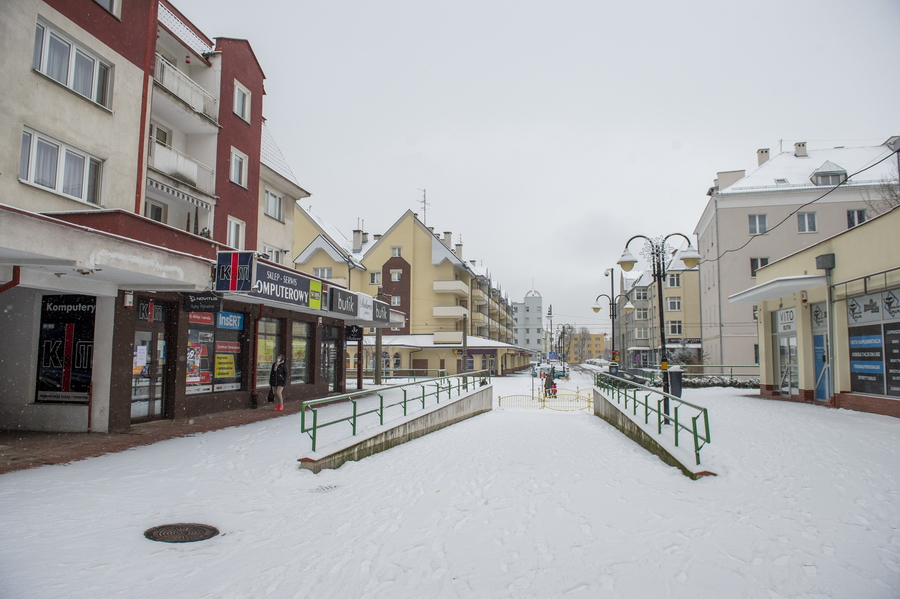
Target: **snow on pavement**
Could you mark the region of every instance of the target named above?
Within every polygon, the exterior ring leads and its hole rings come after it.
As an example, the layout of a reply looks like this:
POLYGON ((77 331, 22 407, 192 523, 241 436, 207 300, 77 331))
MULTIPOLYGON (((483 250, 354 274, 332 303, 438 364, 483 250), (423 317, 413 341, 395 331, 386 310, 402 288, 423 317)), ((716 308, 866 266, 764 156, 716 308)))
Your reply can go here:
MULTIPOLYGON (((307 447, 296 415, 175 440, 61 466, 50 466, 0 475, 0 525, 6 540, 0 548, 0 597, 333 598, 509 597, 882 598, 900 597, 900 419, 745 397, 747 390, 685 390, 686 399, 709 408, 714 442, 703 450, 704 460, 715 462, 719 476, 692 482, 591 414, 497 409, 378 455, 315 475, 298 469, 296 459, 307 447), (145 540, 144 529, 178 521, 215 525, 223 534, 198 543, 168 544, 145 540)), ((530 376, 494 378, 495 394, 517 394, 531 389, 530 376)))

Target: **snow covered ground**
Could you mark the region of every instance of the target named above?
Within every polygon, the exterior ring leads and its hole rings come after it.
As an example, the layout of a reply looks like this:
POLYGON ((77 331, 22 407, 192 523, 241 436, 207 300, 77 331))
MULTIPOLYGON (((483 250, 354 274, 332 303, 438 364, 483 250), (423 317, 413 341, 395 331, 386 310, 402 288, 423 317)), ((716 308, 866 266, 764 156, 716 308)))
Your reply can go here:
MULTIPOLYGON (((393 598, 664 598, 900 598, 900 419, 744 397, 745 390, 686 390, 685 397, 710 409, 713 443, 704 450, 720 475, 692 482, 591 414, 498 409, 386 452, 318 475, 298 469, 296 459, 309 444, 299 432, 298 415, 156 444, 63 466, 52 466, 0 475, 0 596, 4 598, 393 598), (169 544, 146 540, 142 532, 156 525, 194 521, 218 527, 223 534, 201 543, 169 544)), ((531 377, 519 375, 493 380, 497 395, 530 391, 531 377)))

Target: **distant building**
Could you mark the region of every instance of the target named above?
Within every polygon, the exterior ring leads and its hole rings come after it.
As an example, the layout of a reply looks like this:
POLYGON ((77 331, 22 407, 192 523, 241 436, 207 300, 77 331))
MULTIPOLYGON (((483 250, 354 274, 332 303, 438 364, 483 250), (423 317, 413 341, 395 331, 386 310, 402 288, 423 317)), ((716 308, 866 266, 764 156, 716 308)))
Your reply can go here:
POLYGON ((892 171, 897 162, 890 158, 895 137, 881 146, 808 150, 805 143, 796 143, 793 149, 770 158, 768 149, 758 150, 758 168, 748 175, 743 171, 720 172, 713 187, 708 191, 709 201, 695 229, 701 256, 700 271, 702 338, 703 350, 710 363, 733 365, 753 364, 759 361, 756 312, 755 306, 729 303, 728 296, 753 286, 758 268, 866 221, 873 216, 867 202, 884 179, 896 177, 892 171))
POLYGON ((512 302, 513 314, 515 323, 514 332, 516 344, 527 349, 535 360, 543 357, 543 306, 541 294, 534 289, 525 294, 523 302, 512 302))

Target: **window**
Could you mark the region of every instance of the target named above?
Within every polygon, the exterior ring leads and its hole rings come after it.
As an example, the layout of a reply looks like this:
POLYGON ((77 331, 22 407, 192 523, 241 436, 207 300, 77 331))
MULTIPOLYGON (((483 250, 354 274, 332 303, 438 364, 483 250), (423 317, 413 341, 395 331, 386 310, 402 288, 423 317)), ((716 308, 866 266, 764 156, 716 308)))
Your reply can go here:
POLYGON ((649 319, 649 308, 636 308, 634 311, 634 315, 635 320, 645 320, 649 319))
POLYGON ((817 232, 816 219, 816 212, 801 212, 797 214, 798 220, 798 232, 817 232))
POLYGON ((681 287, 680 280, 680 273, 671 273, 667 275, 667 286, 673 288, 681 287))
POLYGON ((109 106, 109 91, 111 66, 46 25, 39 22, 36 27, 33 57, 33 68, 83 96, 105 107, 109 106))
POLYGON ((635 290, 634 295, 635 295, 634 299, 637 300, 645 300, 645 301, 649 299, 648 294, 648 290, 645 288, 639 288, 635 290))
POLYGON ((812 180, 815 185, 826 186, 831 186, 838 185, 847 179, 846 172, 840 173, 816 173, 812 180))
POLYGON ((244 249, 244 237, 245 223, 237 219, 228 216, 227 227, 227 245, 236 249, 244 249))
POLYGON ((401 297, 399 296, 392 296, 391 299, 391 305, 394 306, 401 306, 401 297))
POLYGON ((283 198, 282 196, 268 190, 265 190, 264 201, 264 213, 269 216, 283 222, 283 198))
POLYGON ((148 199, 145 201, 144 212, 144 216, 158 222, 167 223, 167 205, 163 203, 148 199))
POLYGON ((292 384, 305 383, 310 382, 309 355, 311 344, 309 339, 310 335, 310 324, 293 321, 292 326, 290 375, 292 384))
POLYGON ((770 259, 767 258, 750 258, 751 266, 751 276, 755 278, 756 271, 760 268, 767 265, 770 259))
POLYGON ((114 0, 95 0, 97 3, 109 12, 115 14, 114 10, 115 6, 114 0))
POLYGON ((382 272, 379 271, 375 272, 371 272, 370 275, 370 284, 375 285, 380 285, 381 283, 381 273, 382 272))
POLYGON ((635 339, 639 339, 644 340, 649 339, 649 328, 645 327, 639 327, 635 329, 635 339))
POLYGON ((245 87, 235 80, 234 85, 234 101, 233 112, 241 118, 249 123, 250 121, 250 108, 251 92, 245 87))
POLYGON ((258 373, 257 382, 258 387, 269 387, 269 373, 277 355, 282 352, 282 320, 265 317, 258 320, 258 324, 256 365, 258 373))
POLYGON ((847 220, 848 228, 854 227, 866 221, 866 212, 863 208, 863 210, 847 210, 847 220))
POLYGON ((392 253, 392 257, 399 257, 401 256, 401 252, 402 246, 393 246, 391 249, 392 253))
POLYGON ((282 250, 269 245, 263 245, 263 253, 268 256, 268 259, 278 264, 282 264, 282 258, 283 254, 282 250))
POLYGON ((392 270, 390 274, 391 274, 391 280, 392 282, 396 282, 401 281, 401 277, 402 271, 398 270, 392 270))
POLYGON ((248 183, 247 179, 248 159, 247 155, 231 147, 231 159, 230 180, 235 183, 246 188, 248 183))
POLYGON ((676 321, 667 321, 666 326, 668 335, 682 335, 682 321, 676 321))
POLYGON ((752 311, 753 315, 752 317, 754 321, 758 321, 758 308, 757 304, 752 306, 752 311))
POLYGON ((64 143, 25 129, 22 136, 19 175, 20 180, 35 184, 76 199, 99 205, 100 201, 102 165, 101 160, 64 143))
POLYGON ((669 311, 681 311, 682 307, 681 301, 681 297, 675 297, 674 296, 666 298, 666 309, 669 311))
POLYGON ((766 214, 758 215, 751 215, 749 217, 749 234, 754 235, 760 235, 766 233, 767 227, 766 214))
POLYGON ((332 279, 332 267, 325 267, 323 268, 314 268, 313 271, 314 276, 323 279, 332 279))

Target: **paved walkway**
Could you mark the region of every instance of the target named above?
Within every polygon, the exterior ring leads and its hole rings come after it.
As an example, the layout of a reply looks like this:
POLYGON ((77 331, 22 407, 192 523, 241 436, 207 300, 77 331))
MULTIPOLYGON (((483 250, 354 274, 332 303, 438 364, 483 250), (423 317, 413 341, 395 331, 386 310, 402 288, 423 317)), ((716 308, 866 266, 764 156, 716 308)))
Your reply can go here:
POLYGON ((125 450, 177 437, 189 436, 199 433, 247 424, 288 414, 299 413, 301 401, 285 402, 284 412, 274 412, 268 404, 256 409, 243 409, 196 417, 189 420, 163 420, 134 425, 125 433, 52 433, 0 431, 0 474, 50 464, 61 464, 125 450))

